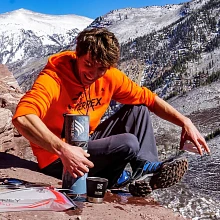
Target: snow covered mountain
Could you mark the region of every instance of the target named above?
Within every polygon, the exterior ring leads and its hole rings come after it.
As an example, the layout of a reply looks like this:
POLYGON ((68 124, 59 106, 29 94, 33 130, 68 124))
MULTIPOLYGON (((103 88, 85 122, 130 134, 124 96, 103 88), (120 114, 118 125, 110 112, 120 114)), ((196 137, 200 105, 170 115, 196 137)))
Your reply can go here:
POLYGON ((60 50, 70 45, 78 32, 82 30, 90 24, 93 20, 89 18, 80 16, 72 15, 60 15, 58 16, 42 14, 23 9, 18 10, 2 14, 0 14, 0 59, 0 63, 5 64, 21 61, 23 62, 32 58, 38 58, 60 50))
POLYGON ((192 1, 176 5, 157 6, 138 8, 127 8, 114 10, 93 20, 88 18, 72 15, 55 16, 36 13, 22 9, 0 15, 0 63, 6 64, 24 90, 29 89, 39 72, 45 65, 49 55, 66 49, 70 49, 73 45, 74 39, 77 33, 87 27, 105 27, 116 34, 121 44, 121 56, 120 69, 138 82, 150 87, 153 91, 158 88, 159 93, 167 97, 171 94, 176 94, 176 89, 172 86, 178 86, 183 77, 186 82, 190 84, 189 89, 197 84, 191 81, 198 81, 195 77, 197 78, 209 68, 209 76, 213 71, 213 66, 218 71, 218 56, 219 52, 216 46, 218 43, 220 26, 219 17, 219 0, 190 0, 192 1), (203 68, 196 67, 195 61, 193 66, 190 56, 199 59, 198 64, 202 62, 203 68), (203 57, 206 61, 202 61, 203 57))
POLYGON ((184 3, 176 5, 175 4, 162 6, 154 6, 139 8, 129 8, 113 10, 106 14, 95 19, 90 26, 98 26, 98 27, 102 26, 107 27, 111 32, 115 33, 121 43, 125 43, 131 40, 144 35, 148 34, 152 32, 158 31, 167 26, 177 21, 181 18, 185 16, 192 11, 200 8, 210 0, 196 0, 189 3, 184 3))
POLYGON ((219 79, 220 71, 219 61, 220 47, 220 0, 197 0, 183 4, 180 12, 182 16, 179 20, 161 29, 131 40, 128 43, 121 45, 121 69, 128 75, 137 82, 149 88, 155 92, 160 96, 167 99, 178 94, 184 93, 194 88, 210 83, 219 79))
POLYGON ((40 58, 64 49, 71 45, 77 33, 88 26, 102 26, 106 27, 111 31, 115 33, 121 43, 124 43, 128 41, 161 29, 177 21, 191 11, 199 8, 209 0, 194 0, 189 4, 186 10, 186 3, 175 5, 157 6, 138 8, 127 8, 114 10, 93 20, 89 18, 75 15, 48 15, 22 9, 2 14, 0 14, 0 63, 5 64, 10 64, 16 62, 26 62, 30 60, 30 58, 40 58))
POLYGON ((129 8, 114 10, 103 16, 98 17, 90 26, 107 26, 110 31, 114 32, 119 39, 121 43, 123 43, 136 38, 150 33, 150 32, 159 30, 174 22, 180 18, 181 16, 180 12, 182 5, 167 5, 163 7, 157 6, 148 7, 140 8, 129 8))

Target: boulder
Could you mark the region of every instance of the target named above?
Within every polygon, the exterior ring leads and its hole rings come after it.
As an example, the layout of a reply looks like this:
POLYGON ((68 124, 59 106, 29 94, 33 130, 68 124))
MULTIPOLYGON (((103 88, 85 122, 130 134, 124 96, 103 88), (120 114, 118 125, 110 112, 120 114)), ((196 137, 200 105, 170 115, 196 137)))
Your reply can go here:
POLYGON ((9 141, 10 143, 13 140, 14 136, 13 130, 13 126, 11 121, 12 117, 12 112, 10 110, 2 108, 0 108, 0 143, 1 143, 0 147, 0 151, 6 151, 5 146, 7 146, 9 141))
MULTIPOLYGON (((13 75, 8 69, 5 65, 0 64, 0 152, 9 152, 17 155, 22 156, 26 154, 26 147, 29 146, 29 142, 23 137, 22 137, 12 123, 12 118, 15 111, 17 105, 20 99, 23 95, 19 86, 13 75)), ((32 151, 29 148, 28 151, 32 151)))

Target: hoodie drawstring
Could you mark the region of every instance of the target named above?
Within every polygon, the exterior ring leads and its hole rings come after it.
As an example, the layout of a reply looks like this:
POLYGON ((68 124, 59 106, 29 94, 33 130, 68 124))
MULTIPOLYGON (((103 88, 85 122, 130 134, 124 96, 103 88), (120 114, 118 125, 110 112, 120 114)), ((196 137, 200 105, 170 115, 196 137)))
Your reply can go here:
MULTIPOLYGON (((90 85, 88 90, 89 92, 89 100, 88 100, 85 87, 84 88, 84 92, 86 100, 86 104, 87 102, 86 106, 87 110, 86 108, 86 115, 88 115, 88 112, 90 107, 88 101, 91 100, 90 93, 90 85)), ((92 104, 91 106, 94 112, 94 108, 92 104)))

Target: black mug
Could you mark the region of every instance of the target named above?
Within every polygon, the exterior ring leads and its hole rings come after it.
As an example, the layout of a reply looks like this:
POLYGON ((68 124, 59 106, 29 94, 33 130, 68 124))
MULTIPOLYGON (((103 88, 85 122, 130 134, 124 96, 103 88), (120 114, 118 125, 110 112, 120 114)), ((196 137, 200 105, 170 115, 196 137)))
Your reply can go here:
POLYGON ((102 203, 103 201, 104 196, 107 188, 108 183, 108 179, 99 177, 87 177, 86 181, 87 183, 87 199, 89 202, 98 203, 102 203))

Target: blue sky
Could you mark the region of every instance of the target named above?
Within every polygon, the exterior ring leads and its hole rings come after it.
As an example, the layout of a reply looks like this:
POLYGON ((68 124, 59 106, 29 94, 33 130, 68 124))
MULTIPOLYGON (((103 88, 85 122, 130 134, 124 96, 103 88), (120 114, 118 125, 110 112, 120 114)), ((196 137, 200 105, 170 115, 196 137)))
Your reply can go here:
POLYGON ((67 14, 74 14, 88 17, 94 19, 97 17, 105 14, 112 10, 130 7, 142 7, 154 5, 176 4, 189 1, 190 0, 1 0, 0 7, 0 14, 22 8, 46 14, 56 14, 54 15, 62 14, 60 15, 67 14))

